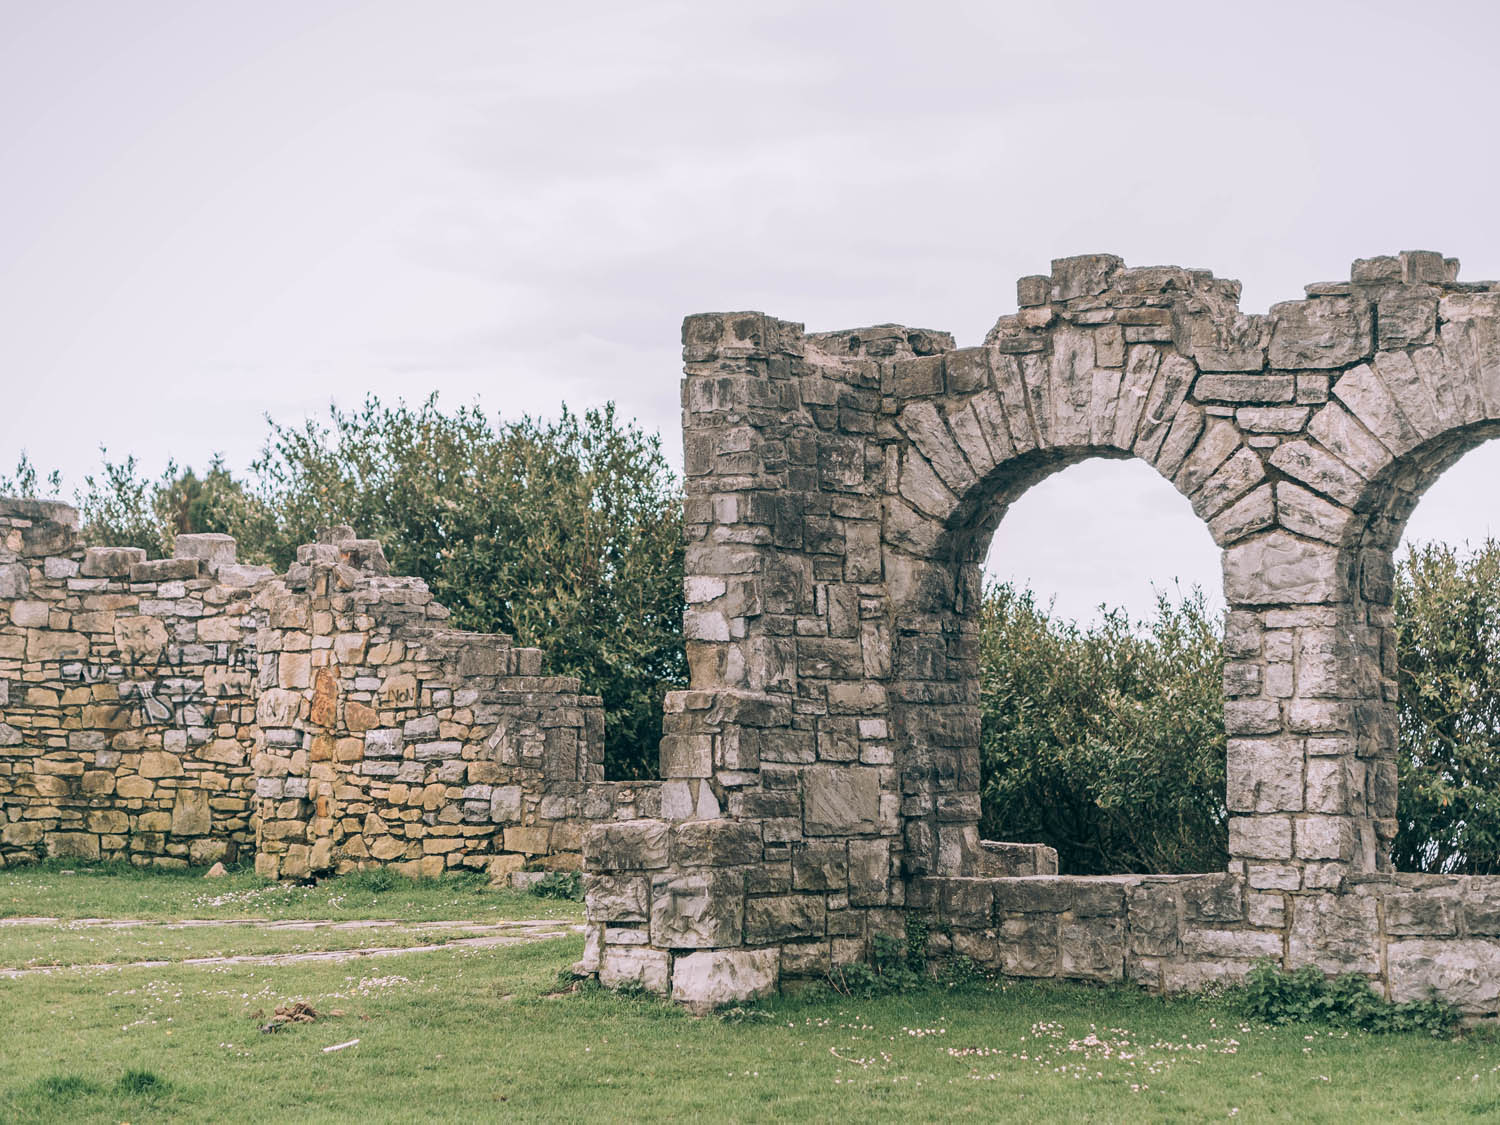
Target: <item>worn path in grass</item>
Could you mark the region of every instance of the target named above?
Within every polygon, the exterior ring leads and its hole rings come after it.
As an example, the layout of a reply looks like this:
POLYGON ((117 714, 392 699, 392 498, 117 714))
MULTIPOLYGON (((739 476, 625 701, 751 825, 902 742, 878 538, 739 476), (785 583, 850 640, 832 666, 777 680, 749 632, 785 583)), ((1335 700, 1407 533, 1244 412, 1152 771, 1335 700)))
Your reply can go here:
POLYGON ((459 875, 415 881, 378 872, 326 880, 310 886, 272 884, 248 871, 237 871, 217 880, 205 880, 200 872, 163 872, 118 865, 64 866, 55 861, 39 866, 0 869, 0 920, 30 916, 53 917, 63 920, 110 919, 172 923, 184 919, 225 921, 327 921, 376 920, 410 922, 458 919, 469 921, 536 920, 582 921, 582 903, 489 887, 483 875, 459 875))
POLYGON ((479 923, 473 922, 405 923, 374 920, 346 922, 237 922, 226 924, 198 919, 169 924, 134 921, 87 920, 62 923, 54 919, 24 919, 0 923, 0 978, 8 979, 73 967, 94 969, 153 968, 169 966, 278 965, 436 952, 461 948, 495 948, 567 936, 582 927, 544 920, 479 923), (247 944, 275 951, 192 955, 191 950, 209 947, 244 948, 247 944), (126 961, 98 959, 109 951, 127 956, 144 949, 163 950, 166 955, 126 961), (287 935, 314 934, 289 950, 287 935), (109 931, 102 941, 96 931, 109 931))

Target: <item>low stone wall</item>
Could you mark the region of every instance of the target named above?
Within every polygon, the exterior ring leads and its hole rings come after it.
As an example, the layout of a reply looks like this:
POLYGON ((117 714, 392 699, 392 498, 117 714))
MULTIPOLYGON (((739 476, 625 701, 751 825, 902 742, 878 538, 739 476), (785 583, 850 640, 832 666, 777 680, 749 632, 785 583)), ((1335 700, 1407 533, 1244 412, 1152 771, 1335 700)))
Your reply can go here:
POLYGON ((298 877, 388 863, 412 874, 483 868, 498 876, 523 867, 577 868, 583 831, 591 823, 662 815, 660 784, 604 781, 602 704, 573 678, 542 675, 544 654, 503 637, 448 629, 448 612, 418 578, 392 577, 380 546, 341 527, 302 549, 286 576, 235 562, 235 541, 224 535, 179 535, 173 559, 148 560, 138 548, 82 548, 75 509, 54 503, 0 499, 0 865, 56 855, 178 867, 255 853, 257 869, 270 877, 298 877))
POLYGON ((1238 873, 1176 876, 941 878, 916 879, 908 891, 908 905, 930 920, 929 957, 963 954, 986 968, 1008 976, 1107 982, 1133 981, 1158 992, 1182 992, 1242 979, 1259 960, 1269 959, 1290 969, 1310 964, 1329 974, 1352 972, 1367 976, 1386 997, 1398 1002, 1425 999, 1434 990, 1469 1016, 1500 1015, 1500 877, 1377 875, 1351 885, 1345 893, 1312 895, 1256 891, 1238 873))

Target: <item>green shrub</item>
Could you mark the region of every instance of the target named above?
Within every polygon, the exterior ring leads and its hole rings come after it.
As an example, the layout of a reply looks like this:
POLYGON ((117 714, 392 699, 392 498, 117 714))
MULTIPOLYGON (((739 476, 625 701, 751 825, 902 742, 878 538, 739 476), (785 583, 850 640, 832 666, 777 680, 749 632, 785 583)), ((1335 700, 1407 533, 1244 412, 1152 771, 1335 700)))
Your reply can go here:
POLYGON ((1289 972, 1269 960, 1256 964, 1235 994, 1240 1009, 1247 1017, 1270 1024, 1309 1022, 1380 1033, 1423 1031, 1435 1035, 1449 1034, 1459 1023, 1458 1011, 1435 996, 1425 1001, 1395 1004, 1376 994, 1365 977, 1351 973, 1329 978, 1314 966, 1304 966, 1289 972))
POLYGON ((1399 748, 1398 829, 1392 853, 1397 870, 1466 874, 1500 873, 1500 544, 1490 539, 1474 552, 1462 552, 1441 543, 1413 548, 1398 561, 1396 593, 1399 748))
POLYGON ((543 898, 574 901, 581 901, 583 897, 583 885, 581 873, 574 871, 554 871, 529 884, 528 890, 532 895, 543 898))
POLYGON ((1029 591, 998 584, 987 588, 980 610, 982 835, 991 839, 1047 843, 1056 849, 1065 874, 1221 871, 1227 860, 1221 630, 1199 590, 1175 602, 1160 594, 1154 617, 1135 628, 1122 612, 1109 612, 1100 624, 1087 629, 1052 618, 1029 591))

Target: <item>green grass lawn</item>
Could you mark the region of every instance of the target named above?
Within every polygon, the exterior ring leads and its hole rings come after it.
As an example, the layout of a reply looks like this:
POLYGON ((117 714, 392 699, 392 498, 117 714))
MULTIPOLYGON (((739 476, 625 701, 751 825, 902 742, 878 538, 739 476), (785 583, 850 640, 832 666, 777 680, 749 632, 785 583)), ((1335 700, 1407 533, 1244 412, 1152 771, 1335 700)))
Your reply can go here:
POLYGON ((80 967, 0 982, 7 1025, 0 1037, 0 1121, 237 1121, 738 1120, 933 1121, 967 1114, 981 1120, 1196 1121, 1219 1119, 1309 1121, 1463 1120, 1500 1118, 1500 1043, 1481 1033, 1454 1039, 1249 1025, 1223 1000, 1164 1000, 1129 990, 986 983, 857 1001, 819 989, 783 997, 735 1018, 694 1018, 655 999, 559 988, 557 973, 579 955, 581 939, 570 937, 496 949, 454 949, 353 962, 102 970, 80 967), (310 1002, 323 1018, 269 1035, 259 1030, 276 1006, 296 1000, 310 1002))
MULTIPOLYGON (((400 948, 465 941, 492 941, 500 945, 508 938, 507 923, 486 922, 468 926, 440 923, 369 926, 363 923, 338 923, 345 928, 321 927, 316 929, 264 928, 224 924, 181 927, 164 924, 146 924, 122 929, 66 921, 52 925, 0 923, 0 971, 55 966, 118 964, 147 961, 237 957, 400 948)), ((550 929, 564 932, 574 923, 559 920, 550 929)))
POLYGON ((539 897, 526 892, 492 889, 483 875, 457 875, 435 880, 414 880, 379 872, 327 880, 314 886, 281 885, 266 881, 248 870, 234 871, 219 879, 205 880, 200 872, 160 872, 119 865, 63 865, 54 861, 43 865, 0 869, 0 918, 43 916, 65 919, 116 918, 168 921, 185 918, 199 919, 330 920, 391 919, 407 921, 488 921, 548 918, 582 920, 582 904, 539 897))

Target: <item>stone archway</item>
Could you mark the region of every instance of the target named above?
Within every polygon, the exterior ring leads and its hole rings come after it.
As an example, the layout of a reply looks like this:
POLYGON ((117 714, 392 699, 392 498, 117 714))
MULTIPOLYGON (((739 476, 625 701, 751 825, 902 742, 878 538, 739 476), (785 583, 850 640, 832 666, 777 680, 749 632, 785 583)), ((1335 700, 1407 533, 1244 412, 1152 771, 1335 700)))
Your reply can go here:
MULTIPOLYGON (((1136 980, 1170 990, 1245 972, 1258 956, 1378 975, 1394 994, 1433 984, 1442 951, 1473 953, 1474 926, 1431 927, 1412 896, 1458 894, 1455 885, 1401 884, 1384 875, 1395 799, 1386 653, 1390 620, 1381 588, 1403 500, 1500 410, 1500 286, 1459 286, 1456 261, 1416 252, 1355 262, 1350 282, 1319 285, 1261 317, 1238 311, 1239 283, 1176 267, 1130 269, 1108 254, 1061 260, 1018 285, 1019 313, 1001 317, 981 348, 957 349, 946 334, 891 325, 816 335, 757 313, 698 315, 684 322, 687 609, 684 625, 692 688, 669 696, 662 751, 663 819, 600 826, 588 839, 590 949, 582 967, 611 985, 633 981, 699 1006, 747 996, 866 954, 872 937, 903 931, 903 909, 933 914, 958 948, 1006 973, 1136 980), (981 549, 1008 502, 1047 473, 1089 456, 1144 458, 1187 498, 1223 550, 1231 867, 1224 876, 985 878, 978 863, 978 737, 972 618, 981 549)), ((1500 1010, 1500 972, 1450 986, 1472 1010, 1500 1010)), ((1500 891, 1471 880, 1461 890, 1476 902, 1500 891)))

